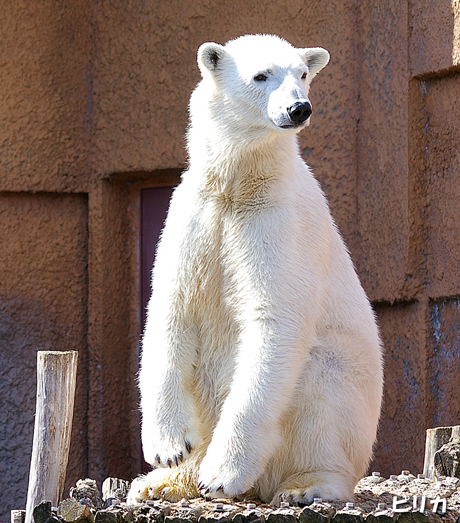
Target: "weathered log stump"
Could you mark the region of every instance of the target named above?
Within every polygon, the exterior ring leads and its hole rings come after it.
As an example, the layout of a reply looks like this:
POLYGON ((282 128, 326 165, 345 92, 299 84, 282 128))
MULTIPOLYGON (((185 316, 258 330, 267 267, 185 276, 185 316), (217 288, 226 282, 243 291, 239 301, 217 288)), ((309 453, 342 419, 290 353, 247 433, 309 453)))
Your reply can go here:
POLYGON ((74 405, 78 351, 62 352, 39 351, 37 355, 37 393, 33 445, 27 498, 25 523, 32 523, 34 507, 38 505, 42 500, 48 500, 56 506, 60 500, 63 492, 67 466, 74 405))
POLYGON ((460 473, 459 461, 460 457, 460 426, 453 426, 449 427, 439 427, 426 430, 426 438, 424 468, 423 472, 427 478, 432 479, 441 476, 447 476, 460 477, 456 475, 460 473))
POLYGON ((460 426, 451 427, 452 431, 449 441, 436 451, 434 457, 434 465, 437 477, 442 476, 447 476, 460 478, 460 426))
POLYGON ((125 502, 126 500, 130 485, 128 481, 116 478, 110 477, 103 481, 102 488, 102 499, 104 503, 104 508, 107 508, 112 505, 121 502, 125 502))
POLYGON ((25 519, 25 510, 11 510, 11 523, 24 523, 25 519))

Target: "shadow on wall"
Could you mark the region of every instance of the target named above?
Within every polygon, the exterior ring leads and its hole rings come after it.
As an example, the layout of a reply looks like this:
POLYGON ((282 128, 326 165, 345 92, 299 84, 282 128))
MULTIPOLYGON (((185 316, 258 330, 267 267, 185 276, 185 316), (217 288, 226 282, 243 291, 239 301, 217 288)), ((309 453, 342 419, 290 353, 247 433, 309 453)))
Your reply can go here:
MULTIPOLYGON (((68 326, 60 319, 58 314, 45 310, 41 304, 22 297, 12 297, 0 296, 0 367, 1 371, 0 394, 0 411, 2 415, 0 426, 0 476, 9 480, 2 483, 0 494, 1 520, 8 521, 11 509, 21 509, 25 507, 33 436, 36 392, 36 351, 45 350, 69 349, 65 342, 68 326), (23 500, 22 506, 10 506, 19 500, 23 500)), ((80 352, 77 387, 68 475, 72 482, 86 474, 84 469, 86 462, 85 448, 86 406, 85 377, 86 356, 80 352)))
POLYGON ((36 350, 79 350, 79 364, 69 472, 69 478, 73 481, 85 473, 87 462, 86 452, 87 400, 87 323, 86 319, 87 299, 86 269, 87 263, 87 199, 84 195, 37 193, 0 193, 0 234, 2 245, 0 252, 0 383, 0 474, 3 479, 0 491, 0 521, 8 521, 10 509, 23 509, 25 504, 33 435, 36 387, 36 350))

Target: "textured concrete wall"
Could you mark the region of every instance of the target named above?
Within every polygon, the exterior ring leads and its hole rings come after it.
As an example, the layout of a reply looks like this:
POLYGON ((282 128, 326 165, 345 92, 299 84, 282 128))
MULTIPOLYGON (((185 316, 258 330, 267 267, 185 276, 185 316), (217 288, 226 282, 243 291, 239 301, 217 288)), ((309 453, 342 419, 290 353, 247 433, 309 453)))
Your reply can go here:
POLYGON ((0 91, 0 114, 2 190, 22 191, 73 191, 86 190, 88 178, 88 147, 90 135, 90 97, 91 93, 90 64, 90 22, 87 2, 79 0, 71 3, 53 0, 41 0, 37 2, 20 0, 16 2, 4 2, 0 11, 1 86, 0 91))
MULTIPOLYGON (((423 463, 424 432, 427 427, 457 424, 460 417, 460 385, 455 376, 459 363, 459 232, 460 130, 459 109, 460 77, 459 70, 460 4, 456 1, 444 0, 431 4, 425 1, 377 3, 371 12, 385 21, 393 17, 397 22, 376 47, 377 29, 365 36, 365 45, 373 50, 364 54, 365 77, 378 75, 382 83, 369 85, 368 94, 373 91, 370 107, 375 125, 366 117, 366 135, 358 127, 358 138, 366 155, 371 147, 377 162, 358 167, 360 183, 367 180, 357 195, 369 194, 367 206, 359 205, 359 216, 374 216, 372 222, 364 227, 366 242, 356 257, 365 286, 374 302, 381 325, 386 351, 386 380, 383 413, 373 467, 386 473, 404 468, 421 471, 423 463), (367 65, 367 55, 381 59, 367 65), (371 141, 367 135, 369 126, 374 134, 371 141)), ((371 3, 362 9, 364 25, 369 24, 371 3)))
POLYGON ((5 3, 0 10, 0 356, 0 410, 6 422, 0 425, 0 521, 6 521, 9 509, 24 507, 32 437, 35 388, 35 352, 40 349, 80 350, 77 403, 68 484, 85 474, 100 480, 109 475, 131 478, 141 467, 135 378, 139 324, 138 277, 139 192, 142 188, 177 183, 179 169, 186 163, 184 144, 189 94, 200 78, 194 56, 203 41, 223 42, 247 32, 277 33, 298 46, 321 45, 331 51, 331 63, 314 82, 311 93, 313 112, 312 125, 300 136, 301 153, 319 178, 381 323, 386 352, 385 402, 373 467, 389 474, 404 468, 421 471, 425 428, 438 424, 459 423, 460 391, 453 372, 459 361, 459 324, 460 86, 460 5, 458 0, 385 0, 310 2, 304 0, 244 2, 239 0, 155 1, 21 0, 5 3))
POLYGON ((1 502, 2 521, 6 521, 6 509, 11 508, 11 502, 16 501, 23 506, 32 443, 35 406, 36 372, 36 350, 79 350, 76 402, 70 458, 69 474, 74 477, 87 473, 87 393, 88 389, 87 316, 87 255, 88 251, 87 228, 87 195, 39 193, 32 194, 22 193, 0 193, 0 234, 1 240, 0 273, 0 360, 1 375, 0 408, 2 420, 0 424, 0 468, 2 489, 1 502))

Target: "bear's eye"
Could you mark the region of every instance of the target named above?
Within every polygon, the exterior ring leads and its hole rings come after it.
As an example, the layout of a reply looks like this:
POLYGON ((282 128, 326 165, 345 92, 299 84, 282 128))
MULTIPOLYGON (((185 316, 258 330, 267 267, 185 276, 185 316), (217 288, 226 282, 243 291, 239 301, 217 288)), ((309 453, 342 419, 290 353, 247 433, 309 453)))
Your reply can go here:
POLYGON ((265 74, 261 73, 257 75, 254 78, 255 81, 258 82, 266 81, 267 80, 267 76, 265 74))
POLYGON ((302 80, 305 80, 307 76, 307 74, 308 73, 304 72, 301 77, 302 80))

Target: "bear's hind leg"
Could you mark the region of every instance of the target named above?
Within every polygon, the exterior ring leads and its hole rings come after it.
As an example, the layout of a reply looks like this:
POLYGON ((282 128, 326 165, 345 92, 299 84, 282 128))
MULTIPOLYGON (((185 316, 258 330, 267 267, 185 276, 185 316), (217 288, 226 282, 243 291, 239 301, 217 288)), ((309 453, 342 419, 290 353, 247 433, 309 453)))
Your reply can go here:
POLYGON ((311 359, 302 376, 290 410, 286 412, 282 422, 284 444, 273 458, 260 485, 263 496, 277 504, 283 500, 309 505, 316 496, 329 501, 336 500, 351 501, 355 485, 365 472, 372 454, 372 446, 375 439, 379 409, 376 399, 379 389, 379 382, 375 378, 377 391, 372 390, 373 379, 360 376, 359 365, 351 366, 349 356, 331 348, 323 349, 319 347, 313 350, 311 359), (282 471, 277 483, 267 481, 273 471, 282 471))
POLYGON ((294 474, 281 484, 270 503, 272 505, 279 506, 280 502, 285 501, 305 505, 312 503, 314 498, 320 498, 325 501, 344 500, 352 500, 353 496, 354 484, 348 474, 342 474, 336 471, 319 471, 317 472, 307 472, 294 474))

